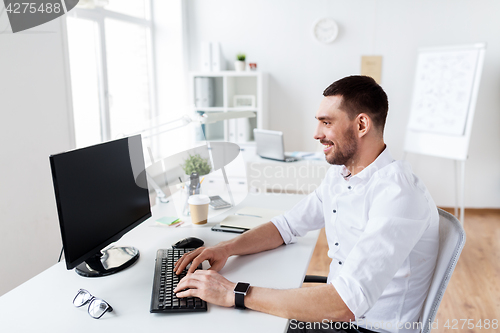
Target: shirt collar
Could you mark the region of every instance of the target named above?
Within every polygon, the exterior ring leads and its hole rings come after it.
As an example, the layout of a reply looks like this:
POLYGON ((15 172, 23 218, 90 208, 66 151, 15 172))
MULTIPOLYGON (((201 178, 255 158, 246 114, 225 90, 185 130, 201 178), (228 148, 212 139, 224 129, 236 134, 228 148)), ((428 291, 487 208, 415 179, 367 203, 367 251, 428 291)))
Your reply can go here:
POLYGON ((375 160, 356 175, 352 176, 349 170, 343 165, 340 173, 344 178, 346 180, 355 180, 353 179, 367 180, 377 171, 383 168, 393 162, 394 160, 389 150, 386 145, 384 150, 378 156, 375 160))

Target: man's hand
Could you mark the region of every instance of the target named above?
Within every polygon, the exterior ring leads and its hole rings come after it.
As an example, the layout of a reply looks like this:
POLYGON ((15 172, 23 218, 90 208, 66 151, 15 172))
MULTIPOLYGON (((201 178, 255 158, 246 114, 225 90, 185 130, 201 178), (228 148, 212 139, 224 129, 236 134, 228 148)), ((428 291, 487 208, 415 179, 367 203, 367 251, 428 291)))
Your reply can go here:
POLYGON ((180 274, 184 270, 188 264, 192 262, 191 266, 188 271, 188 273, 192 273, 195 271, 199 264, 206 260, 208 260, 211 266, 210 270, 220 271, 223 268, 229 256, 226 250, 222 244, 207 248, 203 247, 198 248, 195 250, 185 254, 175 263, 174 270, 175 274, 180 274))
POLYGON ((178 298, 191 297, 198 297, 209 303, 226 307, 230 307, 233 306, 235 301, 234 290, 236 283, 229 281, 217 272, 208 270, 198 270, 193 273, 189 273, 182 279, 174 290, 178 298), (189 290, 181 291, 185 289, 189 290))

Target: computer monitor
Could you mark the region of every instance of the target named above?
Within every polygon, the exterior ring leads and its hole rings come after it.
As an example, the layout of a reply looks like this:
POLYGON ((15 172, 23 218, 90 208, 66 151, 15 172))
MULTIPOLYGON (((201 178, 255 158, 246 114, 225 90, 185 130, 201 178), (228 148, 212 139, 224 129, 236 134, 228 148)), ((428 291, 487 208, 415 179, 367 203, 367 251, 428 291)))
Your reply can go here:
POLYGON ((76 268, 76 272, 82 276, 93 277, 109 275, 131 266, 139 257, 139 251, 133 247, 117 247, 105 248, 151 216, 149 194, 146 177, 141 137, 138 135, 49 156, 67 270, 76 268))

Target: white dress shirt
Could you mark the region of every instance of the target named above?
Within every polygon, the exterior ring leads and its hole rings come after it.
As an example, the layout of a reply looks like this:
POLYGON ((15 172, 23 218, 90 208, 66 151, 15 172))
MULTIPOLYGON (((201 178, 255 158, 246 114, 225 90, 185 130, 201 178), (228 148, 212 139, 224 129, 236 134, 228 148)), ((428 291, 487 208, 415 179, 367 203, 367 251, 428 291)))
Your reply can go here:
POLYGON ((309 231, 325 227, 329 247, 328 256, 332 259, 328 280, 335 288, 342 299, 355 316, 358 325, 379 332, 420 332, 419 319, 435 266, 439 242, 438 213, 435 203, 421 181, 414 175, 408 162, 394 160, 386 147, 375 161, 353 177, 344 166, 331 166, 319 187, 286 213, 272 219, 286 244, 293 243, 296 236, 303 236, 309 231))

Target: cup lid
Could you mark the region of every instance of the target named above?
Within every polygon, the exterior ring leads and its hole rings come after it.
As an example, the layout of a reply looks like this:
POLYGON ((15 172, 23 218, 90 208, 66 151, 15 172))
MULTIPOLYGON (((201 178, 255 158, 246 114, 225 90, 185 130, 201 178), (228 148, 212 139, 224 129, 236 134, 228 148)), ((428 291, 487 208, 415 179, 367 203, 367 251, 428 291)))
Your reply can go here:
POLYGON ((209 204, 210 203, 210 199, 207 195, 201 194, 197 194, 199 195, 191 195, 188 200, 189 205, 190 204, 197 205, 209 204))

